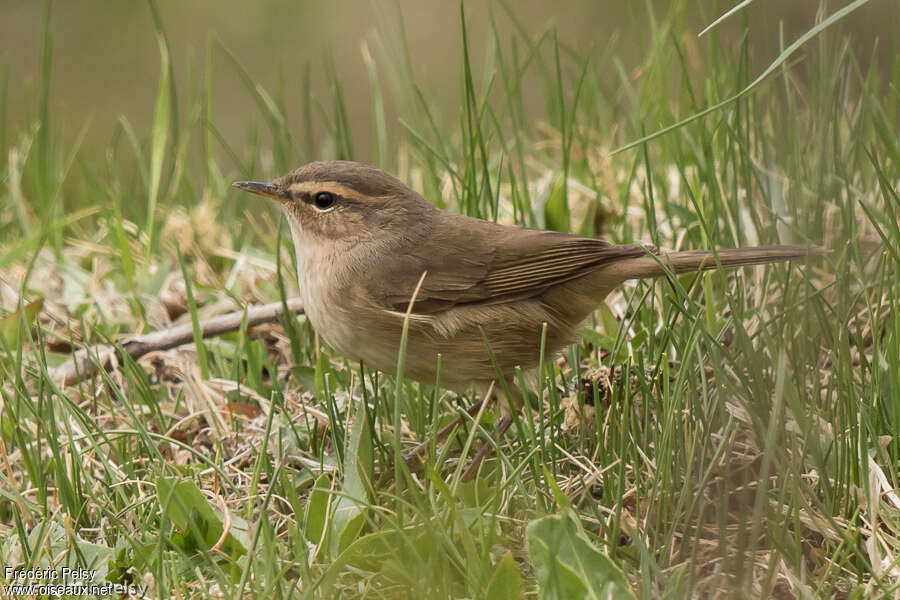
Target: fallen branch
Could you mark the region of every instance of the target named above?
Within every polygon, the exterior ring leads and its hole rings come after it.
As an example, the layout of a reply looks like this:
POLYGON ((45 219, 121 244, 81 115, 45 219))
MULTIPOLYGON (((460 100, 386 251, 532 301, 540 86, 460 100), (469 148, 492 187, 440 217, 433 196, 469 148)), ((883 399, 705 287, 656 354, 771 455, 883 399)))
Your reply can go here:
MULTIPOLYGON (((116 347, 108 345, 97 345, 77 351, 74 358, 50 370, 50 377, 57 385, 64 386, 71 385, 82 379, 92 377, 100 368, 109 369, 117 351, 116 347)), ((166 350, 195 341, 192 326, 189 322, 170 328, 132 337, 120 346, 128 356, 135 360, 150 352, 166 350)), ((244 319, 245 311, 237 311, 205 319, 199 323, 201 338, 213 337, 239 329, 244 319)), ((283 313, 284 306, 280 301, 260 306, 250 307, 246 310, 247 327, 251 327, 277 320, 283 313)), ((292 313, 299 313, 303 311, 302 301, 298 298, 287 299, 287 309, 292 313)))

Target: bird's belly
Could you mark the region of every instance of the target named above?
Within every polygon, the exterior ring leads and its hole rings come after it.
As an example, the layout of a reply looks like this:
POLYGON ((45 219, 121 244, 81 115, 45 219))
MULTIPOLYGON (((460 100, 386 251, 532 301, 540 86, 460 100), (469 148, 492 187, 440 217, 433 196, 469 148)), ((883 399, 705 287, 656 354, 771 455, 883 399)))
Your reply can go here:
MULTIPOLYGON (((536 366, 540 355, 541 333, 544 322, 548 323, 548 334, 545 352, 548 357, 575 337, 573 329, 556 321, 539 302, 528 301, 474 308, 455 308, 439 317, 413 315, 409 325, 404 365, 404 376, 426 383, 435 383, 438 376, 438 360, 440 356, 440 381, 442 385, 458 388, 495 379, 496 370, 485 345, 486 337, 504 375, 511 378, 517 365, 526 371, 536 366)), ((368 367, 396 375, 403 333, 403 315, 360 303, 348 301, 349 295, 345 294, 317 294, 315 299, 304 297, 307 317, 323 340, 345 357, 361 361, 368 367)))
MULTIPOLYGON (((544 305, 536 300, 478 307, 457 307, 438 317, 415 315, 410 319, 404 366, 404 376, 427 383, 434 383, 438 376, 438 359, 440 367, 439 377, 441 384, 453 388, 466 387, 473 383, 484 383, 496 378, 498 368, 505 377, 512 378, 517 366, 527 371, 537 366, 541 352, 542 329, 547 323, 546 357, 550 356, 576 337, 575 328, 553 318, 544 305), (485 340, 493 353, 497 364, 492 361, 485 340)), ((362 326, 357 332, 356 352, 346 351, 350 355, 357 354, 370 365, 390 373, 396 372, 402 329, 403 318, 398 315, 391 329, 374 332, 362 326)))
POLYGON ((396 372, 397 360, 402 332, 402 324, 398 327, 378 327, 376 323, 383 322, 372 308, 353 305, 346 295, 308 294, 301 293, 304 302, 305 314, 314 329, 325 342, 343 356, 365 363, 367 367, 383 371, 390 374, 396 372))

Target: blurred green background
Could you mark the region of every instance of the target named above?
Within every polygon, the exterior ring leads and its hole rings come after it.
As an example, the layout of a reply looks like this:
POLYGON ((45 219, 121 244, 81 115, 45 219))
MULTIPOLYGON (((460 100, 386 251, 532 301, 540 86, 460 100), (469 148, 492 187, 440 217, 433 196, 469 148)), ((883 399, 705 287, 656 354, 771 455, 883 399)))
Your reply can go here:
MULTIPOLYGON (((207 0, 184 2, 162 0, 157 7, 170 44, 177 89, 182 99, 188 97, 186 86, 202 86, 210 41, 216 38, 239 59, 256 82, 291 107, 302 97, 303 73, 308 67, 312 94, 326 108, 332 103, 326 65, 331 60, 344 92, 357 160, 372 160, 372 102, 361 47, 367 45, 385 81, 388 140, 396 141, 401 130, 396 117, 404 111, 393 102, 390 85, 402 38, 397 28, 402 21, 413 75, 437 113, 454 120, 461 102, 462 49, 458 2, 364 2, 341 0, 326 2, 207 0)), ((89 156, 103 151, 120 116, 125 116, 140 133, 150 127, 159 73, 159 56, 151 11, 147 3, 83 0, 53 3, 49 29, 52 41, 52 72, 50 96, 64 139, 72 139, 89 122, 82 151, 89 156)), ((564 46, 592 59, 591 68, 602 74, 613 94, 623 72, 631 79, 641 78, 641 59, 647 57, 648 29, 666 15, 670 3, 658 0, 642 2, 583 1, 548 3, 541 0, 523 0, 516 2, 465 2, 473 65, 483 65, 492 13, 502 40, 516 31, 536 35, 553 28, 564 46)), ((3 0, 0 24, 0 76, 7 80, 6 136, 36 117, 40 83, 41 39, 47 4, 36 0, 3 0)), ((810 0, 755 2, 715 31, 728 46, 738 46, 749 23, 752 73, 758 73, 790 42, 813 25, 823 4, 810 0)), ((896 51, 899 21, 896 1, 875 1, 854 12, 839 25, 862 62, 877 60, 885 70, 896 51)), ((213 53, 214 121, 228 143, 239 146, 258 125, 259 114, 239 77, 213 53)), ((701 52, 695 35, 734 4, 704 0, 685 5, 681 23, 671 29, 689 52, 701 52)), ((544 116, 541 93, 528 93, 527 85, 540 85, 533 72, 526 77, 525 108, 535 120, 544 116)), ((294 140, 300 142, 303 129, 297 119, 287 122, 294 140)), ((845 3, 825 3, 828 14, 845 3)), ((287 114, 297 117, 301 111, 288 109, 287 114)))

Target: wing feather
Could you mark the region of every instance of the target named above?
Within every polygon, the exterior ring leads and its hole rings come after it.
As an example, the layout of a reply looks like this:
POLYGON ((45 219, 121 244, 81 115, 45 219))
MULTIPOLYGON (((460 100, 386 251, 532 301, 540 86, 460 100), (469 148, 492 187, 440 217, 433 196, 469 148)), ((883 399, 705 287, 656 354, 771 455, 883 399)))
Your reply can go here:
POLYGON ((547 231, 504 226, 454 215, 443 235, 438 234, 405 253, 397 262, 397 272, 406 275, 390 291, 386 290, 380 299, 384 307, 400 312, 406 310, 415 284, 423 270, 428 273, 414 305, 415 314, 436 314, 458 305, 489 304, 533 297, 553 286, 582 276, 611 262, 625 258, 644 255, 646 251, 642 246, 617 246, 604 241, 547 231), (408 273, 417 273, 414 282, 408 273))

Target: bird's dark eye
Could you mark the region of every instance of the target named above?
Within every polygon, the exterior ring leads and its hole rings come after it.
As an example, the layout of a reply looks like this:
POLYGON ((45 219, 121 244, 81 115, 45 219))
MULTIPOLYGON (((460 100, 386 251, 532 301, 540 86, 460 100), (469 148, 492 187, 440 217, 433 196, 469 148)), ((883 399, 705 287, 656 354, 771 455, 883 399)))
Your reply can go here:
POLYGON ((314 203, 316 208, 320 210, 326 210, 334 206, 336 199, 335 195, 329 192, 320 192, 314 195, 314 203))

